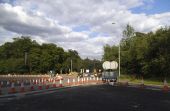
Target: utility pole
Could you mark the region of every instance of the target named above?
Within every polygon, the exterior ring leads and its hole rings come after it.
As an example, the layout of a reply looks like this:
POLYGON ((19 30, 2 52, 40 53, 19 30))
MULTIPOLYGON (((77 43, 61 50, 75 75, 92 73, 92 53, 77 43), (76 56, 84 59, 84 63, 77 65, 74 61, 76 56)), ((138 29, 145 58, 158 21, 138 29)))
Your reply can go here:
MULTIPOLYGON (((120 77, 120 59, 121 61, 120 56, 120 41, 119 43, 118 54, 119 58, 118 56, 119 60, 119 79, 120 77)), ((116 23, 111 23, 114 24, 116 23)))
POLYGON ((119 55, 119 79, 120 77, 120 42, 119 45, 119 53, 118 51, 119 55))
POLYGON ((71 60, 71 73, 72 71, 72 58, 71 60))

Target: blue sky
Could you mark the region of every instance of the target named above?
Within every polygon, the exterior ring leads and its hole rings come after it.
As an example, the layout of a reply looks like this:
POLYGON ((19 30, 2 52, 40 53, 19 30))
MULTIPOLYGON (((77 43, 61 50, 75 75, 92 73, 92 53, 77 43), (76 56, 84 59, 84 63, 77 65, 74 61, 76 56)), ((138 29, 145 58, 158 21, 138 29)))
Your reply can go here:
POLYGON ((139 7, 133 8, 130 10, 134 13, 138 13, 136 14, 140 13, 144 13, 149 15, 153 14, 157 14, 165 12, 169 12, 170 10, 170 0, 154 0, 151 2, 146 2, 149 0, 146 0, 144 5, 143 5, 139 7))

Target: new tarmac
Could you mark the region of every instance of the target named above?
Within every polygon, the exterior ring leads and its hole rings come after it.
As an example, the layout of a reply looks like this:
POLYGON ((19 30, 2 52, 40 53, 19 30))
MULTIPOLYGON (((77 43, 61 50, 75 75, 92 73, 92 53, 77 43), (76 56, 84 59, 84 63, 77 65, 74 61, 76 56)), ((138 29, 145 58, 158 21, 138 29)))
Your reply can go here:
POLYGON ((169 92, 165 93, 160 90, 157 90, 143 89, 131 87, 117 86, 112 86, 104 84, 105 85, 80 86, 67 88, 56 90, 50 91, 47 93, 36 95, 24 96, 20 96, 16 98, 11 99, 9 98, 1 99, 0 102, 0 111, 170 111, 170 94, 169 92))

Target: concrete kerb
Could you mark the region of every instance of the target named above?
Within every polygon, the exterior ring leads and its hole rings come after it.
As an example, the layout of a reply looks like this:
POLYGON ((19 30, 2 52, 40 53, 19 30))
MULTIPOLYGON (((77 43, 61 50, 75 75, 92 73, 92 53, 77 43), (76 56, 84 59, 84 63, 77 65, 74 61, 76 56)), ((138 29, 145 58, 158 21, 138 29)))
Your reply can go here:
POLYGON ((40 94, 48 91, 52 91, 61 89, 70 88, 66 86, 67 87, 61 87, 48 89, 40 90, 27 92, 21 93, 10 94, 4 95, 0 95, 0 99, 3 98, 14 98, 19 96, 26 95, 26 96, 29 95, 40 94))
MULTIPOLYGON (((146 85, 145 83, 144 88, 144 89, 155 90, 162 91, 163 85, 152 85, 154 84, 146 85)), ((126 87, 132 87, 141 89, 141 85, 140 87, 141 83, 136 83, 128 82, 128 86, 126 87)), ((113 86, 120 86, 120 84, 116 84, 113 86)), ((169 90, 168 92, 170 92, 169 90)))

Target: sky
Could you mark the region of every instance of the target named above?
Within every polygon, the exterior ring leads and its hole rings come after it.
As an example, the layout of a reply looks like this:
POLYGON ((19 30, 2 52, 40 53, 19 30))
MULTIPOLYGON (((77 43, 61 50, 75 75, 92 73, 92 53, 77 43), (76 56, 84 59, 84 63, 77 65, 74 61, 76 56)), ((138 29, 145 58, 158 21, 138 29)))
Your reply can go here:
POLYGON ((25 36, 29 36, 40 44, 45 43, 53 43, 58 46, 63 47, 66 51, 69 49, 77 50, 79 54, 82 58, 101 59, 103 54, 103 46, 107 44, 112 45, 118 45, 120 40, 122 39, 122 32, 127 24, 129 24, 137 31, 145 33, 152 31, 153 32, 161 27, 170 26, 170 0, 0 0, 0 46, 6 42, 12 42, 12 38, 16 37, 25 36))

